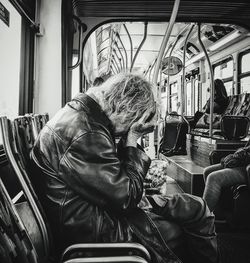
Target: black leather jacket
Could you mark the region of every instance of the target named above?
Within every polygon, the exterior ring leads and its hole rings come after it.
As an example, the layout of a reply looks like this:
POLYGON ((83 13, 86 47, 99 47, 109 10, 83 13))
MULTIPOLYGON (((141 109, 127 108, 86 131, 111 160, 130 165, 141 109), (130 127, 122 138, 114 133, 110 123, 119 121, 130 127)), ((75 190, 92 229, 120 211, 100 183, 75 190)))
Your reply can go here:
MULTIPOLYGON (((137 206, 141 199, 143 191, 143 180, 148 170, 150 163, 149 157, 140 149, 133 147, 124 147, 120 145, 117 149, 115 142, 110 121, 95 101, 87 95, 79 94, 63 108, 48 122, 39 135, 32 152, 32 158, 43 173, 41 191, 45 198, 44 205, 53 229, 59 237, 62 246, 64 247, 73 243, 82 242, 139 242, 147 247, 153 258, 154 262, 181 262, 171 251, 162 237, 154 222, 159 216, 145 212, 137 206)), ((175 240, 179 230, 176 225, 166 222, 166 233, 171 233, 171 237, 175 240)))

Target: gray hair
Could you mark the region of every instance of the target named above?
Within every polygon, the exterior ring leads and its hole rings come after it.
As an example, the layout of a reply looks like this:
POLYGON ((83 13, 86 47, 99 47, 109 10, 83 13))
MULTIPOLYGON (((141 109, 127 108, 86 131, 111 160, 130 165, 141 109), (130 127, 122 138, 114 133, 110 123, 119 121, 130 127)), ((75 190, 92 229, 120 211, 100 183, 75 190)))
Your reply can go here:
POLYGON ((104 89, 104 98, 106 103, 105 108, 108 114, 125 112, 123 113, 126 114, 126 121, 130 124, 136 121, 147 111, 150 113, 156 111, 156 105, 154 100, 153 89, 152 84, 145 80, 142 76, 136 75, 129 73, 121 73, 110 78, 104 83, 101 85, 104 89))

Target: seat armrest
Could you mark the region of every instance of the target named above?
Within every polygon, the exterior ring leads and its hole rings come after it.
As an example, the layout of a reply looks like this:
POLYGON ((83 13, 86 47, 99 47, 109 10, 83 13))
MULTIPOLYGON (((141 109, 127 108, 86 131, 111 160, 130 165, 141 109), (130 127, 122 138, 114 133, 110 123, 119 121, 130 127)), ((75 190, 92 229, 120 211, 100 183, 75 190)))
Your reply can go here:
POLYGON ((63 262, 67 260, 73 256, 73 254, 80 254, 80 257, 114 257, 129 256, 133 255, 138 256, 144 259, 148 262, 150 262, 151 258, 149 253, 145 247, 138 243, 79 243, 81 244, 76 244, 72 245, 65 249, 61 258, 61 262, 63 262))
POLYGON ((63 262, 61 263, 149 263, 149 262, 142 258, 137 256, 124 256, 120 257, 96 257, 80 258, 70 259, 63 262))
POLYGON ((228 149, 225 149, 221 150, 215 150, 211 151, 209 155, 210 163, 211 165, 214 164, 220 163, 221 159, 225 157, 230 154, 234 153, 237 150, 228 149))

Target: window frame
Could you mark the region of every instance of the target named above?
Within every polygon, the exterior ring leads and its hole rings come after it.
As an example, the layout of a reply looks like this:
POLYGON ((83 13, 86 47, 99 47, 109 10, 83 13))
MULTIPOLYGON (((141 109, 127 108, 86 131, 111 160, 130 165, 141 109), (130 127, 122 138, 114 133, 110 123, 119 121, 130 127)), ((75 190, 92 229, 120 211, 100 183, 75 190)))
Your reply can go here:
POLYGON ((250 53, 250 48, 247 48, 247 49, 243 51, 238 54, 238 72, 237 81, 238 85, 237 86, 237 90, 238 94, 242 93, 240 82, 240 80, 246 77, 249 77, 250 75, 250 70, 246 72, 242 73, 242 62, 241 64, 243 56, 249 53, 250 53))
POLYGON ((222 59, 221 60, 217 62, 212 65, 213 71, 214 74, 215 72, 215 68, 221 65, 230 61, 232 61, 233 63, 233 69, 232 76, 227 78, 221 78, 221 81, 222 79, 223 83, 226 83, 232 81, 232 94, 235 94, 235 89, 233 81, 234 82, 234 59, 232 55, 231 55, 227 57, 222 59))

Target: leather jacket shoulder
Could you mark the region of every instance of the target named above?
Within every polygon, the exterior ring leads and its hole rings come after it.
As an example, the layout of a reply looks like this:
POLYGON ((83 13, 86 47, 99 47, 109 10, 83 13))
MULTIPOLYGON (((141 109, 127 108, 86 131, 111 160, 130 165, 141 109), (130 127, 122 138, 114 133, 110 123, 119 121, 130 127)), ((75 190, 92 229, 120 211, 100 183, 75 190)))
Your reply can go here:
POLYGON ((122 154, 117 151, 110 121, 95 101, 86 95, 81 94, 59 111, 56 115, 46 126, 41 132, 33 150, 33 159, 43 168, 45 173, 55 177, 69 188, 74 191, 76 195, 99 206, 113 206, 117 209, 126 209, 137 206, 141 198, 143 190, 143 179, 146 174, 150 164, 150 158, 141 150, 134 147, 119 147, 122 154), (122 161, 117 156, 123 156, 122 161))

